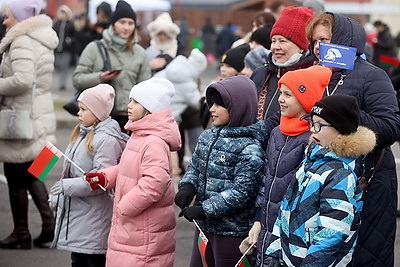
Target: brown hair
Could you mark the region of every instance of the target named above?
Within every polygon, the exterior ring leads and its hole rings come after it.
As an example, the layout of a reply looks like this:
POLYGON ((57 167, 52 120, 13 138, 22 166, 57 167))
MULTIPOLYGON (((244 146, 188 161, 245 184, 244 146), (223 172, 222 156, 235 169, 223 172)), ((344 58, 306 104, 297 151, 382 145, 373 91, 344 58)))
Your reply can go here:
MULTIPOLYGON (((92 144, 94 135, 94 130, 99 122, 96 118, 96 120, 92 126, 92 128, 89 132, 86 137, 86 141, 85 146, 87 150, 87 152, 91 155, 93 155, 93 148, 92 144)), ((75 143, 79 135, 80 131, 80 124, 77 124, 72 132, 69 144, 71 146, 75 143)))
MULTIPOLYGON (((268 24, 274 24, 276 20, 272 13, 263 11, 262 11, 255 14, 252 20, 252 23, 255 23, 258 28, 262 27, 268 24)), ((251 26, 253 26, 252 24, 251 26)))
POLYGON ((310 44, 313 45, 314 41, 313 38, 313 34, 315 30, 315 29, 318 25, 322 25, 328 27, 332 33, 334 23, 334 19, 332 15, 328 13, 323 13, 315 15, 311 22, 307 25, 306 30, 306 37, 310 44))

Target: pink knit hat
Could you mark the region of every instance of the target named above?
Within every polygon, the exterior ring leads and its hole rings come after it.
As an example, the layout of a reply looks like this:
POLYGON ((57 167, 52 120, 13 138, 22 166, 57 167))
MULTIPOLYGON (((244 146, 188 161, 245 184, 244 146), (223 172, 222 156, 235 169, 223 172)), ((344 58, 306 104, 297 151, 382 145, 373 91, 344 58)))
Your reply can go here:
POLYGON ((273 26, 270 35, 271 39, 273 35, 281 35, 297 45, 299 47, 304 50, 307 50, 308 44, 309 44, 306 35, 305 30, 313 15, 313 11, 304 7, 296 7, 290 6, 285 8, 282 12, 280 16, 273 26))
POLYGON ((109 117, 110 114, 114 105, 115 92, 112 86, 105 84, 100 84, 96 86, 85 90, 79 95, 77 100, 84 104, 100 121, 102 121, 109 117))
POLYGON ((42 8, 42 6, 41 1, 37 0, 14 0, 7 3, 10 10, 13 15, 18 21, 22 21, 31 17, 39 15, 42 8))

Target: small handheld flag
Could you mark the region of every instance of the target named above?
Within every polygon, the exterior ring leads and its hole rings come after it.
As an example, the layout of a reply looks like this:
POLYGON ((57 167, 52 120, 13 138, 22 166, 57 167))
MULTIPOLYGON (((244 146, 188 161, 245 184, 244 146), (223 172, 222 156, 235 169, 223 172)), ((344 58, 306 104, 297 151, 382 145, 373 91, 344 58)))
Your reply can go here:
POLYGON ((202 261, 203 265, 203 267, 208 267, 206 260, 206 254, 205 256, 206 249, 208 242, 208 240, 204 233, 199 226, 196 221, 197 220, 193 220, 194 224, 195 224, 199 231, 198 242, 198 246, 202 261))
POLYGON ((33 162, 29 168, 28 171, 37 178, 41 181, 43 181, 59 159, 63 154, 53 145, 49 142, 42 150, 37 157, 33 162))
POLYGON ((320 64, 327 66, 335 67, 343 69, 347 69, 352 70, 354 67, 354 63, 356 56, 357 49, 353 47, 349 47, 330 43, 319 42, 319 50, 320 64))
POLYGON ((250 245, 248 249, 244 252, 242 256, 239 260, 235 265, 235 267, 251 267, 250 263, 247 258, 246 256, 249 251, 253 248, 255 244, 251 244, 253 245, 250 245))

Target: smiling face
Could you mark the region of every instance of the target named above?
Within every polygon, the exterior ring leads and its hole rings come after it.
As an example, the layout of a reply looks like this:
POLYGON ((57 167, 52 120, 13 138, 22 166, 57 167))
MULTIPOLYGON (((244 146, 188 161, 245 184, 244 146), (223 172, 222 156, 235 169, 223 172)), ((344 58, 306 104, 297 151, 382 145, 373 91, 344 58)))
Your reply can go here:
POLYGON ((314 31, 312 36, 313 50, 314 53, 318 59, 320 58, 319 55, 319 42, 324 42, 329 43, 331 42, 332 34, 330 28, 321 24, 315 26, 314 31))
POLYGON ((222 79, 224 79, 230 77, 236 76, 238 73, 238 71, 234 68, 230 66, 231 65, 225 63, 221 63, 220 70, 220 75, 222 79))
POLYGON ((229 113, 227 109, 215 103, 210 108, 211 117, 213 121, 214 125, 219 126, 228 124, 230 120, 229 113))
POLYGON ((114 25, 114 32, 119 36, 124 39, 128 39, 133 33, 135 29, 135 23, 133 19, 129 18, 122 18, 118 20, 117 20, 114 25))
POLYGON ((128 119, 133 122, 138 121, 150 113, 141 105, 141 104, 137 102, 132 98, 129 104, 128 105, 128 119))
POLYGON ((77 114, 79 119, 79 121, 82 126, 87 127, 91 126, 98 120, 94 114, 88 109, 86 105, 79 101, 78 100, 79 110, 77 114))
POLYGON ((301 118, 304 114, 305 116, 306 112, 303 107, 292 92, 285 84, 281 84, 281 88, 279 89, 280 93, 278 100, 280 106, 281 116, 283 116, 291 118, 301 118))
MULTIPOLYGON (((332 142, 336 139, 341 136, 340 134, 334 127, 330 126, 322 126, 319 132, 315 131, 314 127, 311 128, 310 131, 312 133, 310 138, 316 143, 324 147, 329 147, 332 142)), ((329 123, 320 117, 316 115, 313 115, 312 120, 315 124, 315 122, 329 125, 329 123)))
POLYGON ((276 61, 278 63, 282 64, 288 61, 294 54, 303 52, 303 50, 294 43, 292 42, 286 38, 280 35, 273 35, 271 39, 271 52, 273 57, 276 61))

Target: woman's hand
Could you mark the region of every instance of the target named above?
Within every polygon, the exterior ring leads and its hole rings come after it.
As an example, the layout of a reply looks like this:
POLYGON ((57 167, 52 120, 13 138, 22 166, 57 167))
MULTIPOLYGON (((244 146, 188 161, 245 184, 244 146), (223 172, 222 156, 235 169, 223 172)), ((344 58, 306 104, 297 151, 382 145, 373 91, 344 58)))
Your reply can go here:
MULTIPOLYGON (((255 221, 250 231, 249 232, 249 236, 242 241, 239 247, 239 251, 240 250, 242 254, 246 252, 249 248, 251 246, 257 247, 256 246, 256 242, 257 244, 258 237, 261 231, 261 225, 259 221, 255 221)), ((253 251, 253 249, 250 249, 247 253, 247 255, 250 255, 253 251)))
POLYGON ((109 81, 113 80, 119 76, 121 72, 121 70, 119 71, 106 71, 100 74, 100 79, 101 83, 105 83, 109 81))

